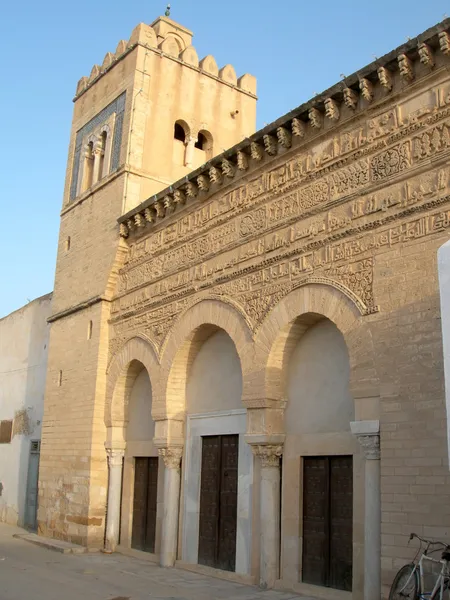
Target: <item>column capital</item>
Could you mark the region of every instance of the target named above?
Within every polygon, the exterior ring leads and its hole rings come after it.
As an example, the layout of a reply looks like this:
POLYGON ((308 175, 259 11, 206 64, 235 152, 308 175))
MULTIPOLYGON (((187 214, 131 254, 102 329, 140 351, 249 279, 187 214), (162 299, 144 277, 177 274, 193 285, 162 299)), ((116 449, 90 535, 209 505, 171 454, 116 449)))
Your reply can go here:
POLYGON ((251 447, 254 455, 259 457, 261 459, 261 463, 263 467, 279 467, 280 462, 278 461, 283 453, 283 444, 278 444, 276 445, 252 445, 251 447))
POLYGON ((113 467, 114 466, 122 466, 125 453, 124 449, 123 449, 106 448, 106 451, 108 459, 109 465, 113 467))
POLYGON ((367 460, 380 460, 380 437, 379 433, 380 429, 378 420, 367 420, 365 421, 356 421, 350 423, 352 433, 356 436, 363 450, 367 460))
POLYGON ((159 456, 163 457, 164 463, 166 468, 173 469, 179 469, 182 456, 183 452, 183 447, 173 447, 171 448, 159 448, 158 451, 159 456))

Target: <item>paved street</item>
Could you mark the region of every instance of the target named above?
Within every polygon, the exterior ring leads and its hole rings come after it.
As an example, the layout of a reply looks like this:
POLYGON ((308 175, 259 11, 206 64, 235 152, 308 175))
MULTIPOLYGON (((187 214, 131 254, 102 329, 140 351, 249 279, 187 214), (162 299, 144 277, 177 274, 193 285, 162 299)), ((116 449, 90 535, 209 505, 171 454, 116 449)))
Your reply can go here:
POLYGON ((108 600, 156 600, 160 599, 175 600, 292 600, 301 598, 293 594, 270 591, 261 591, 255 588, 204 576, 178 569, 163 569, 146 561, 117 554, 109 556, 100 553, 76 555, 58 553, 12 537, 13 533, 24 532, 0 523, 0 600, 7 600, 108 600))

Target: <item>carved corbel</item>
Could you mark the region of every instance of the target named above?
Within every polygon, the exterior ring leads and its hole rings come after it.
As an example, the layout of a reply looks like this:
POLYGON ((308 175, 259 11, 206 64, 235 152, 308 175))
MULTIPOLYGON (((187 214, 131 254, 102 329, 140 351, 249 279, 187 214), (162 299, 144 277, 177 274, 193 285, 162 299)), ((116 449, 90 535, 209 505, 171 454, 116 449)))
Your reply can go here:
POLYGON ((255 142, 252 142, 250 147, 251 151, 251 157, 257 161, 261 161, 263 158, 264 153, 262 148, 261 145, 255 142))
POLYGON ((310 108, 308 114, 311 125, 314 128, 319 129, 322 127, 323 123, 323 115, 318 109, 313 107, 314 108, 310 108))
POLYGON ((159 456, 163 457, 164 463, 166 468, 173 469, 180 469, 181 460, 183 452, 183 448, 179 447, 175 447, 173 448, 159 448, 158 451, 159 456))
POLYGON ((228 160, 224 158, 222 161, 222 166, 221 164, 223 174, 227 177, 229 178, 233 178, 235 174, 235 166, 228 160))
POLYGON ((340 115, 339 107, 337 102, 332 98, 327 98, 324 103, 325 111, 325 115, 331 120, 337 121, 339 119, 340 115))
POLYGON ((147 222, 152 223, 155 221, 155 217, 154 213, 150 208, 146 208, 144 211, 144 216, 147 222))
POLYGON ((373 86, 371 82, 367 79, 362 77, 359 81, 359 85, 361 92, 362 97, 368 102, 372 102, 374 95, 373 86))
POLYGON ((197 196, 198 192, 198 187, 192 181, 188 181, 185 187, 186 192, 186 196, 189 198, 194 198, 197 196))
POLYGON ((127 239, 129 235, 129 231, 127 225, 123 223, 122 222, 119 226, 119 233, 120 237, 127 239))
POLYGON ((208 192, 209 190, 210 183, 209 178, 205 175, 202 174, 197 177, 197 181, 198 187, 201 191, 208 192))
POLYGON ((179 189, 178 189, 176 190, 175 190, 173 195, 174 201, 177 206, 180 205, 184 205, 186 200, 186 197, 183 191, 179 189))
POLYGON ((358 102, 358 95, 355 91, 350 88, 346 87, 343 88, 344 101, 345 105, 349 108, 353 110, 355 110, 357 106, 358 102))
POLYGON ((400 75, 405 81, 410 82, 414 79, 414 75, 413 64, 410 58, 405 54, 400 54, 397 59, 399 67, 400 75))
POLYGON ((154 207, 158 218, 164 218, 165 216, 165 208, 163 202, 159 200, 160 201, 155 202, 154 207))
POLYGON ((264 146, 267 153, 271 156, 276 155, 277 153, 277 140, 274 136, 270 135, 264 135, 263 138, 264 146))
POLYGON ((280 443, 280 445, 252 445, 252 450, 255 456, 260 458, 262 467, 280 467, 280 458, 283 453, 283 447, 280 443))
POLYGON ((418 46, 418 52, 421 63, 432 68, 435 66, 434 54, 431 48, 425 43, 420 43, 418 46))
POLYGON ((248 169, 248 156, 243 152, 238 150, 237 155, 237 165, 238 169, 244 171, 248 169))
POLYGON ((390 71, 384 67, 380 67, 377 71, 378 76, 380 83, 387 91, 391 91, 393 86, 392 81, 392 76, 390 71))
POLYGON ((292 126, 292 132, 294 136, 302 138, 305 136, 306 128, 305 122, 298 118, 293 118, 291 128, 292 126))
POLYGON ((142 214, 139 213, 135 215, 134 219, 136 227, 141 228, 145 227, 145 220, 142 214))
POLYGON ((166 212, 172 212, 175 210, 176 204, 173 197, 174 196, 168 195, 164 197, 163 202, 166 212))
POLYGON ((438 38, 439 38, 440 50, 446 55, 450 54, 450 37, 448 33, 444 31, 439 33, 438 38))
POLYGON ((292 134, 284 127, 278 127, 277 130, 277 136, 278 142, 280 146, 287 149, 291 147, 292 145, 292 134))
POLYGON ((127 225, 129 232, 131 232, 135 229, 135 225, 134 220, 130 218, 130 219, 127 220, 127 225))
POLYGON ((209 174, 210 180, 213 183, 221 184, 222 182, 222 174, 220 170, 216 167, 215 166, 211 166, 209 170, 209 174))

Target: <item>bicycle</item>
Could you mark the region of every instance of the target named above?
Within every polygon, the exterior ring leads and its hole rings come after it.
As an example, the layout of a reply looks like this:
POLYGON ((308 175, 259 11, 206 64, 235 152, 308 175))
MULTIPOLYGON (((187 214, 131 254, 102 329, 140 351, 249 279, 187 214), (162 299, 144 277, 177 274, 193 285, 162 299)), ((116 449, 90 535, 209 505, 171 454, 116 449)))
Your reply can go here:
POLYGON ((405 600, 407 597, 410 600, 450 600, 450 546, 442 542, 433 540, 429 540, 422 538, 414 533, 410 534, 409 542, 417 538, 420 542, 420 547, 412 563, 406 565, 401 568, 396 575, 392 584, 389 596, 389 600, 405 600), (436 578, 432 591, 425 591, 424 576, 424 563, 427 561, 434 564, 441 564, 441 568, 438 574, 433 574, 436 578), (442 552, 439 559, 428 556, 431 554, 440 551, 442 552), (422 543, 426 545, 422 553, 422 543))

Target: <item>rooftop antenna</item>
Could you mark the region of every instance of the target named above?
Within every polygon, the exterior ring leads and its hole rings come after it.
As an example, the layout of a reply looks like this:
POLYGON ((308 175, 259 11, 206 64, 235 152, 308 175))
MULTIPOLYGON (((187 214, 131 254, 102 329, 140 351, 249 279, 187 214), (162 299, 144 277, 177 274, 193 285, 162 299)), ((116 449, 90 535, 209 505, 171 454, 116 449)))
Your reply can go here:
POLYGON ((169 3, 166 8, 165 15, 167 17, 169 17, 170 16, 171 6, 169 3))

